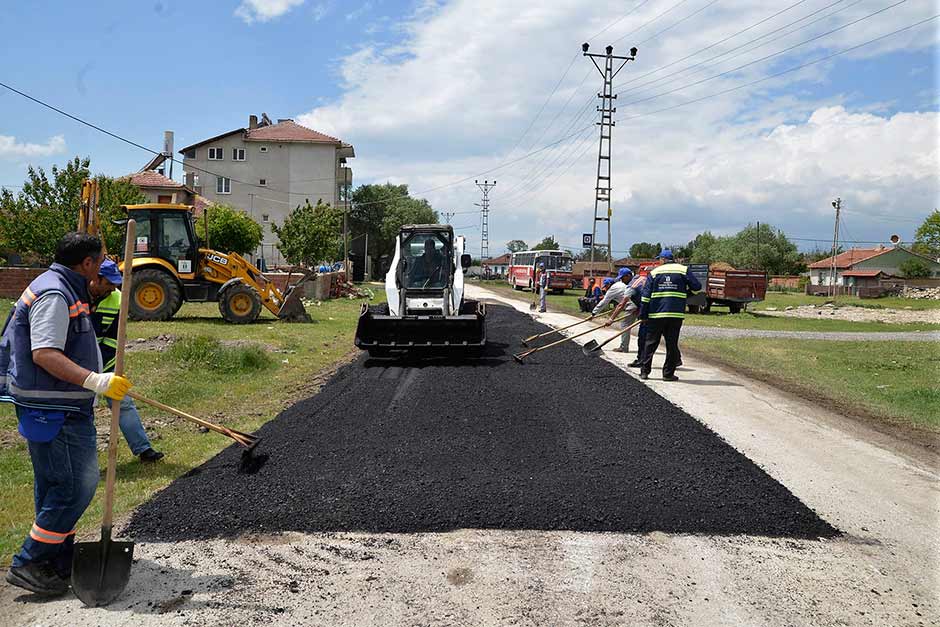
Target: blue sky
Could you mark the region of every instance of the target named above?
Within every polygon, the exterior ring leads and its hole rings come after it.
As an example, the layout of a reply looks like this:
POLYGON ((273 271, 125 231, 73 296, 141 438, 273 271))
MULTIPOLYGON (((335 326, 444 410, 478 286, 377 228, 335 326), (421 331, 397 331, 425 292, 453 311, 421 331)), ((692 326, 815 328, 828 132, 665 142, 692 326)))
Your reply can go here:
MULTIPOLYGON (((589 128, 599 79, 577 53, 581 42, 606 28, 593 42, 595 50, 619 38, 618 50, 638 44, 640 55, 620 76, 626 81, 690 54, 691 59, 622 87, 618 117, 644 115, 616 127, 614 161, 615 250, 635 241, 682 241, 705 229, 730 233, 755 220, 778 225, 792 235, 825 238, 831 231, 830 199, 838 195, 846 200, 847 239, 882 240, 894 231, 909 239, 919 218, 937 205, 937 20, 825 63, 665 113, 649 113, 753 81, 912 24, 937 12, 934 2, 910 0, 870 18, 864 17, 894 2, 854 1, 806 0, 772 20, 700 55, 697 51, 763 19, 786 5, 742 0, 637 0, 617 9, 580 0, 556 0, 553 4, 488 0, 437 2, 262 0, 196 2, 161 0, 152 2, 14 3, 3 12, 0 80, 145 145, 160 148, 163 130, 175 130, 177 147, 244 125, 250 113, 293 118, 356 145, 356 183, 390 180, 426 193, 440 210, 473 211, 479 196, 470 176, 500 180, 491 195, 491 252, 513 237, 534 241, 549 233, 568 244, 591 226, 595 140, 589 128), (671 83, 663 76, 791 23, 792 29, 745 46, 737 54, 688 71, 671 83), (772 59, 689 88, 685 85, 774 53, 861 18, 859 22, 772 59), (484 172, 562 137, 567 126, 585 133, 495 172, 484 172), (632 106, 626 103, 678 87, 683 90, 632 106), (546 99, 570 62, 572 66, 550 99, 546 99), (523 136, 543 102, 546 108, 523 136)), ((0 185, 20 185, 28 163, 48 167, 77 154, 91 156, 94 170, 117 176, 139 169, 148 155, 0 89, 0 185)), ((478 247, 480 233, 472 227, 464 233, 478 247)), ((477 218, 468 212, 454 221, 467 226, 477 218)))

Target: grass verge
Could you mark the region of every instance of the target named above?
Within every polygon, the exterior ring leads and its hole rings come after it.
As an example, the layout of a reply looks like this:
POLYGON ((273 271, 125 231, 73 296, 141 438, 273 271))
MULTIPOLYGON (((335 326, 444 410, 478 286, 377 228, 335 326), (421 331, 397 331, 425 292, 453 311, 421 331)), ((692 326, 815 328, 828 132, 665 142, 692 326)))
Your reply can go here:
MULTIPOLYGON (((788 318, 763 314, 752 311, 730 314, 719 309, 707 314, 687 314, 684 324, 696 326, 708 326, 743 329, 793 331, 845 332, 849 331, 862 332, 940 331, 940 324, 924 323, 899 324, 876 322, 863 322, 823 319, 788 318)), ((563 295, 548 295, 548 303, 550 310, 582 316, 578 304, 578 299, 584 292, 567 290, 563 295)), ((527 291, 513 291, 510 285, 501 281, 486 281, 475 284, 482 287, 525 302, 532 302, 533 294, 527 291)), ((788 305, 806 304, 795 302, 769 306, 776 306, 781 309, 788 305)), ((818 304, 824 304, 826 300, 815 297, 805 297, 819 300, 818 304)), ((919 302, 906 299, 893 299, 908 302, 919 302)))
POLYGON ((802 293, 776 292, 768 291, 764 301, 752 305, 753 309, 760 310, 769 307, 776 307, 782 309, 788 306, 813 305, 822 305, 828 302, 832 302, 839 306, 854 306, 877 309, 885 308, 922 310, 935 309, 940 309, 940 300, 912 299, 897 297, 886 297, 875 299, 862 299, 851 296, 839 296, 834 298, 807 295, 802 293))
MULTIPOLYGON (((353 339, 360 301, 341 299, 307 307, 315 324, 280 323, 267 313, 252 325, 230 325, 221 320, 215 303, 186 303, 174 319, 166 322, 131 322, 128 327, 128 375, 140 394, 241 431, 252 432, 295 401, 308 395, 314 390, 316 375, 340 362, 353 351, 353 339)), ((196 426, 138 402, 139 409, 154 446, 168 455, 158 464, 142 465, 134 458, 122 439, 119 447, 115 515, 126 514, 173 480, 232 444, 230 440, 213 433, 200 433, 196 426)), ((16 418, 10 406, 0 405, 0 548, 0 565, 7 566, 33 521, 32 471, 24 440, 16 433, 16 418)), ((79 532, 100 526, 102 488, 79 523, 79 532)), ((108 415, 102 410, 98 416, 100 466, 106 466, 106 439, 108 415)), ((0 303, 0 315, 5 319, 10 302, 0 303)), ((378 291, 376 299, 384 299, 384 292, 378 291)))
POLYGON ((683 338, 682 344, 706 358, 729 366, 772 383, 782 383, 784 387, 812 400, 821 400, 852 413, 865 415, 902 428, 940 433, 940 348, 929 342, 866 342, 753 339, 720 340, 683 338))

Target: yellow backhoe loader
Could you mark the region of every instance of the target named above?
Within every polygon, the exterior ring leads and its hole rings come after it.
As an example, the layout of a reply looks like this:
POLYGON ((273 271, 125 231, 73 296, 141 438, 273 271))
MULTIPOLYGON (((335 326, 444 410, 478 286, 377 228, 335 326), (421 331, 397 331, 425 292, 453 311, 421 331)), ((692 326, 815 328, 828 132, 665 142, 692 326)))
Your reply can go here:
MULTIPOLYGON (((133 280, 129 304, 130 317, 135 320, 167 320, 177 313, 183 302, 218 302, 221 315, 227 322, 239 324, 252 322, 259 317, 262 305, 280 319, 288 321, 311 321, 301 302, 301 286, 310 275, 305 275, 283 293, 252 264, 236 253, 224 253, 200 246, 195 234, 192 206, 179 204, 153 203, 121 206, 128 218, 136 220, 137 228, 132 266, 133 280)), ((83 185, 78 230, 96 235, 100 233, 97 181, 86 181, 83 185)))

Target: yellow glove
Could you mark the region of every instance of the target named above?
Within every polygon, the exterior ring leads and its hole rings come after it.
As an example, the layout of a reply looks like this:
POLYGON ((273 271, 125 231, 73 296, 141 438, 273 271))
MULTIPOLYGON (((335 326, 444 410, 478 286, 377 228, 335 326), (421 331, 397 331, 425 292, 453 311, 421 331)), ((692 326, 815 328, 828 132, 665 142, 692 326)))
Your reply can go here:
POLYGON ((114 400, 122 400, 133 385, 127 378, 110 373, 97 373, 91 372, 83 383, 83 387, 87 389, 103 395, 114 400))

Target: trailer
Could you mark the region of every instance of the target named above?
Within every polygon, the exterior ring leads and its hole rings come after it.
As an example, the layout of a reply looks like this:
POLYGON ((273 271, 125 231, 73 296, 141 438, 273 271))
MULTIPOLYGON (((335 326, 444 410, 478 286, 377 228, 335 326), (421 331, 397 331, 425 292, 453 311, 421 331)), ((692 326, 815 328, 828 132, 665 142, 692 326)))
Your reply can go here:
POLYGON ((764 301, 768 281, 766 273, 752 270, 720 270, 708 271, 704 281, 692 270, 703 284, 703 292, 697 300, 689 300, 689 311, 694 313, 700 311, 709 312, 713 305, 727 306, 732 314, 738 313, 750 303, 764 301))

